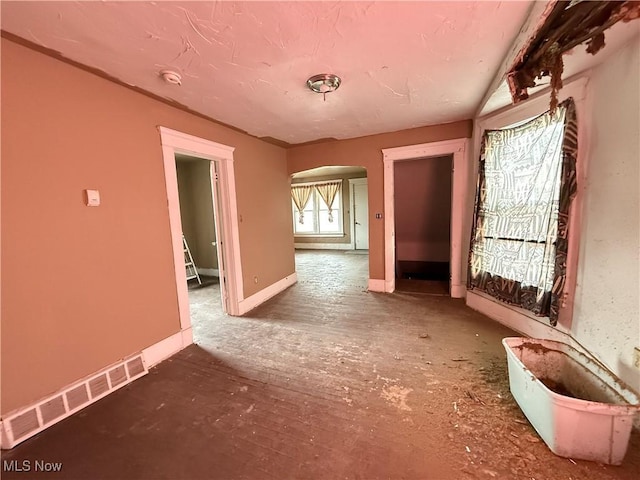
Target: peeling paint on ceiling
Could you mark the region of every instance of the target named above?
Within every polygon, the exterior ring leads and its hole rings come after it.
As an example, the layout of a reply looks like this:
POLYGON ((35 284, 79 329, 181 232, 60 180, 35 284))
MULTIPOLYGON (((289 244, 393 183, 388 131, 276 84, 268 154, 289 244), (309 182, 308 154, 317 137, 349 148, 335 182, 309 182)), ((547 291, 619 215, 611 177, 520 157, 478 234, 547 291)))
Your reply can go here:
POLYGON ((20 2, 2 1, 2 29, 118 79, 260 137, 271 137, 292 144, 332 137, 342 139, 454 121, 472 117, 529 10, 532 1, 500 2, 212 2, 20 2), (325 98, 306 89, 306 78, 319 73, 336 73, 344 83, 325 98), (182 87, 164 83, 158 73, 168 68, 182 75, 182 87))

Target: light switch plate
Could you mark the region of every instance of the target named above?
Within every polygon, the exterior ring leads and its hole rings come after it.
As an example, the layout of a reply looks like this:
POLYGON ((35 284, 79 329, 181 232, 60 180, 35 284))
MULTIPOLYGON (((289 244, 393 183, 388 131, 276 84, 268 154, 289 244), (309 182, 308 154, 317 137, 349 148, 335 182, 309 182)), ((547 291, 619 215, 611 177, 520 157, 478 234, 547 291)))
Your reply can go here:
POLYGON ((86 199, 86 205, 88 206, 92 206, 96 207, 100 205, 100 194, 98 190, 91 190, 87 189, 86 191, 85 189, 86 199))

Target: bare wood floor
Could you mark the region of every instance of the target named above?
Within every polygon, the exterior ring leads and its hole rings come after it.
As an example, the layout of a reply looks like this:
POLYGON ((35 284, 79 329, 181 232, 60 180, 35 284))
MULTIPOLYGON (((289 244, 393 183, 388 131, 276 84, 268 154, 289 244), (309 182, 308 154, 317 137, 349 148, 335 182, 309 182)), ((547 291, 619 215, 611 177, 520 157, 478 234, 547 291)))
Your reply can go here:
POLYGON ((195 344, 152 370, 150 374, 1 456, 3 460, 64 462, 62 473, 4 473, 3 478, 146 479, 520 479, 632 479, 640 469, 640 440, 636 432, 622 468, 558 458, 541 442, 509 395, 505 355, 499 340, 515 333, 466 308, 461 300, 412 293, 380 294, 367 292, 368 256, 329 252, 301 252, 295 257, 299 283, 242 318, 220 315, 219 285, 190 291, 195 344))

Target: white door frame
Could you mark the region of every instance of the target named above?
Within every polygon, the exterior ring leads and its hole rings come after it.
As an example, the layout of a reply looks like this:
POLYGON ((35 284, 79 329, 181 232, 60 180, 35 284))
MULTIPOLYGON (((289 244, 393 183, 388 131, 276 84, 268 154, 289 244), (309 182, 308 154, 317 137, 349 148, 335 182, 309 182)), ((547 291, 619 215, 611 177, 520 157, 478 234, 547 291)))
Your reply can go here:
POLYGON ((353 250, 357 249, 356 248, 355 227, 355 192, 353 186, 356 185, 367 185, 367 195, 368 193, 368 180, 365 176, 364 178, 356 178, 348 179, 349 185, 350 207, 350 236, 351 240, 350 245, 353 250))
POLYGON ((453 155, 450 249, 450 293, 452 298, 464 298, 466 289, 462 282, 464 275, 462 270, 466 265, 462 260, 463 227, 468 196, 469 163, 466 157, 468 139, 464 138, 384 149, 383 148, 384 205, 385 221, 384 225, 385 265, 385 292, 393 292, 395 288, 395 216, 394 193, 394 162, 437 156, 453 155))
POLYGON ((220 168, 218 165, 219 161, 213 160, 209 160, 209 174, 211 194, 214 217, 215 240, 216 257, 218 274, 223 311, 225 313, 229 313, 229 297, 227 283, 229 280, 227 273, 225 254, 223 247, 226 243, 224 240, 224 224, 221 215, 222 208, 219 175, 218 171, 220 168))
POLYGON ((214 201, 214 215, 223 225, 221 238, 217 238, 218 259, 223 258, 226 263, 226 272, 220 272, 221 289, 225 283, 227 296, 222 298, 226 304, 226 312, 231 315, 239 315, 239 299, 243 298, 242 270, 241 264, 233 152, 235 148, 159 126, 162 148, 174 264, 179 312, 181 331, 191 333, 191 324, 188 293, 182 243, 182 230, 178 192, 175 153, 184 154, 216 162, 218 167, 218 187, 220 211, 214 201), (226 280, 221 275, 226 275, 226 280))

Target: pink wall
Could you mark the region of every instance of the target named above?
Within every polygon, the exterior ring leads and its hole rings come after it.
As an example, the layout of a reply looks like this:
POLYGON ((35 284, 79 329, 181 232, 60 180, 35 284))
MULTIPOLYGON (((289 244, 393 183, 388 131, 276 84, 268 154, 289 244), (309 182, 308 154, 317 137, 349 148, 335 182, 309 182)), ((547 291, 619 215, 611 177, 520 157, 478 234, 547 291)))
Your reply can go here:
POLYGON ((285 150, 165 104, 3 38, 2 43, 2 147, 2 268, 2 414, 24 406, 120 359, 164 339, 180 329, 160 136, 159 125, 235 147, 235 166, 245 298, 294 272, 294 251, 291 230, 290 189, 285 150), (103 204, 96 209, 84 206, 83 189, 100 189, 103 204), (260 284, 254 284, 253 276, 259 276, 260 284))
POLYGON ((458 122, 424 127, 352 139, 297 146, 287 150, 288 170, 290 174, 323 166, 361 166, 367 168, 369 213, 369 275, 371 279, 384 279, 384 223, 386 219, 376 219, 375 214, 384 212, 383 164, 382 157, 382 149, 462 138, 471 138, 472 120, 465 120, 458 122))
POLYGON ((403 260, 450 262, 450 253, 451 192, 452 188, 451 178, 452 156, 448 156, 406 161, 394 162, 395 203, 396 259, 403 260))

